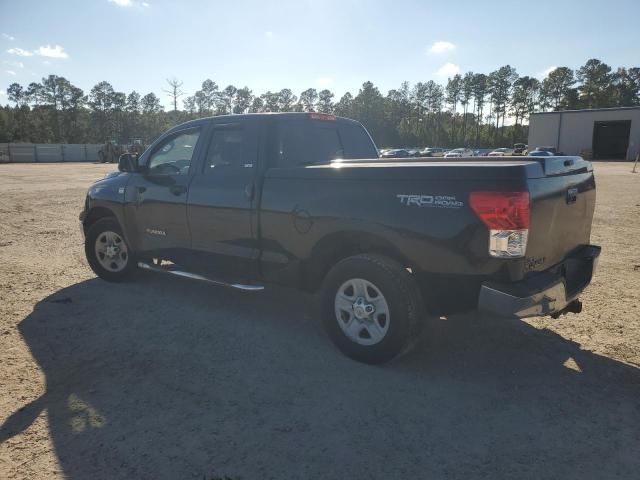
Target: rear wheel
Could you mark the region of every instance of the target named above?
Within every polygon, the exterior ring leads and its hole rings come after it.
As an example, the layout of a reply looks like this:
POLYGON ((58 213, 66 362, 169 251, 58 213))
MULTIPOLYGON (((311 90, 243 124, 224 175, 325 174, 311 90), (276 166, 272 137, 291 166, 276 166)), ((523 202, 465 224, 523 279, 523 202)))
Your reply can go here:
POLYGON ((104 218, 95 222, 88 230, 85 241, 85 252, 88 263, 94 272, 101 278, 108 281, 117 282, 130 278, 135 267, 135 263, 132 252, 125 240, 118 222, 113 218, 104 218))
POLYGON ((323 285, 322 297, 323 323, 329 335, 339 349, 349 357, 365 363, 378 364, 384 363, 392 359, 402 352, 419 333, 423 308, 420 294, 414 279, 410 273, 397 262, 381 255, 361 254, 344 259, 334 266, 327 276, 323 285))

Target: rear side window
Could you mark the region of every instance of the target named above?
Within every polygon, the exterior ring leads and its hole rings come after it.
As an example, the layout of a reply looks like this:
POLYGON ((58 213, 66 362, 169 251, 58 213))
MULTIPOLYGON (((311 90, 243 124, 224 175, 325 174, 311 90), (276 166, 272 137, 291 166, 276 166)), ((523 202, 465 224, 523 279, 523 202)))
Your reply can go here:
POLYGON ((378 156, 374 146, 369 137, 360 126, 328 121, 306 121, 284 120, 277 123, 274 166, 281 167, 291 167, 314 163, 320 163, 336 159, 374 158, 378 156))
POLYGON ((224 167, 240 167, 249 168, 253 166, 253 159, 248 156, 246 151, 245 130, 239 126, 235 127, 217 128, 213 131, 207 153, 205 165, 205 174, 212 172, 217 168, 224 167))

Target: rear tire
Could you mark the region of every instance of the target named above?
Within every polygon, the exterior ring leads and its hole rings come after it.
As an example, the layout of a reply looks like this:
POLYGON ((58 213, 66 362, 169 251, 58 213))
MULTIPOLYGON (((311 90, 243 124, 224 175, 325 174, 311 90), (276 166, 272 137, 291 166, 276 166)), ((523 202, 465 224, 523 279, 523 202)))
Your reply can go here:
POLYGON ((382 364, 391 360, 409 347, 417 337, 422 325, 423 306, 420 292, 413 276, 399 263, 385 256, 374 254, 360 254, 340 261, 330 271, 324 281, 321 294, 323 324, 328 334, 337 347, 346 355, 357 361, 369 364, 382 364))
POLYGON ((136 266, 135 255, 127 244, 119 224, 115 218, 102 218, 91 225, 87 232, 85 240, 85 252, 87 260, 91 268, 98 277, 111 282, 120 282, 131 278, 136 266))

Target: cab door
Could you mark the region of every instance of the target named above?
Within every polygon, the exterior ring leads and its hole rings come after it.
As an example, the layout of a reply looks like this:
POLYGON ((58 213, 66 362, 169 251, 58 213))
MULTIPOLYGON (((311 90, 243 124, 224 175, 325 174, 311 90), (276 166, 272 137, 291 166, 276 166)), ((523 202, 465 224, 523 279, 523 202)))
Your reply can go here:
POLYGON ((193 175, 192 167, 199 153, 199 141, 201 128, 197 127, 173 132, 155 146, 148 156, 142 172, 134 175, 127 187, 128 198, 132 199, 135 220, 131 224, 135 229, 137 250, 141 252, 151 253, 173 258, 182 251, 190 248, 191 236, 187 219, 187 198, 189 183, 193 175))
POLYGON ((198 260, 198 269, 206 273, 225 274, 230 273, 238 277, 254 277, 257 273, 257 260, 260 252, 257 234, 257 192, 256 177, 258 168, 260 145, 262 140, 261 123, 244 117, 229 123, 218 122, 213 124, 208 135, 207 145, 203 147, 202 169, 195 173, 190 186, 188 204, 188 218, 192 234, 192 253, 198 260))

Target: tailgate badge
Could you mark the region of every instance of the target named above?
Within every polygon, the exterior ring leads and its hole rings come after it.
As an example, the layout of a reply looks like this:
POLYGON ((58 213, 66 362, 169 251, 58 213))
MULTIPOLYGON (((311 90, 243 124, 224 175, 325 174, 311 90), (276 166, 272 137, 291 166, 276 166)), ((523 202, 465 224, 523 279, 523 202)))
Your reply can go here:
POLYGON ((566 203, 568 204, 572 204, 576 202, 577 200, 578 188, 573 187, 575 188, 570 188, 567 190, 566 199, 566 203))

